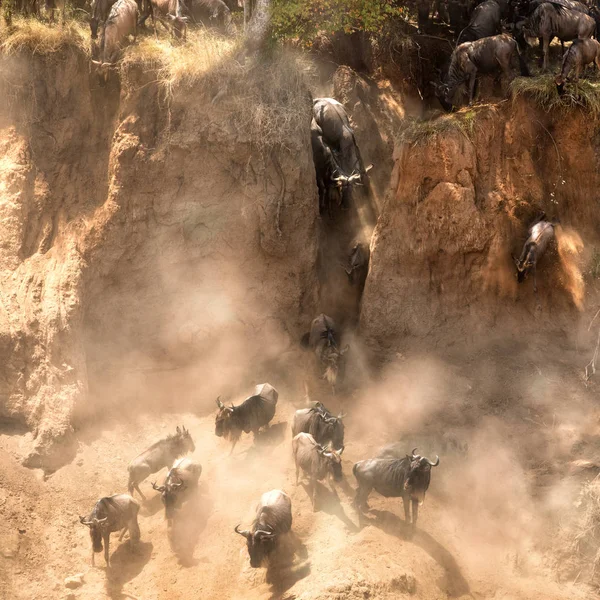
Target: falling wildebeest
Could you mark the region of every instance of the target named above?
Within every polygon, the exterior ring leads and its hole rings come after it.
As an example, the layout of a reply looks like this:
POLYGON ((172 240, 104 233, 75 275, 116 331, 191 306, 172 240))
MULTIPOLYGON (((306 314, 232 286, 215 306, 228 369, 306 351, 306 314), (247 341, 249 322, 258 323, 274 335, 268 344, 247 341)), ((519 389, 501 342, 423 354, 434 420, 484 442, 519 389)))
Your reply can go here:
POLYGON ((104 554, 107 567, 109 567, 109 541, 111 533, 120 531, 119 541, 121 541, 125 533, 129 531, 131 545, 136 544, 140 538, 140 531, 137 519, 140 506, 129 494, 118 494, 108 497, 104 497, 99 500, 90 514, 86 517, 80 516, 79 519, 82 524, 89 527, 92 547, 91 565, 95 564, 95 553, 102 551, 104 542, 104 554))
POLYGON ((564 42, 573 40, 590 38, 594 33, 596 25, 594 18, 581 12, 565 8, 559 5, 546 2, 537 7, 523 28, 523 35, 528 45, 533 45, 536 39, 540 39, 543 50, 543 70, 547 71, 548 61, 549 45, 555 36, 559 39, 564 53, 564 42))
POLYGON ((260 428, 268 425, 275 413, 278 397, 278 391, 267 382, 256 386, 253 395, 249 397, 241 404, 235 407, 232 403, 228 408, 218 397, 216 401, 219 410, 216 417, 215 430, 216 435, 232 441, 231 455, 243 431, 247 433, 252 432, 256 436, 260 428))
POLYGON ((416 447, 410 454, 400 458, 374 458, 357 462, 353 468, 353 473, 358 483, 358 489, 353 503, 358 510, 368 508, 367 499, 373 489, 385 497, 402 497, 405 514, 405 521, 407 525, 411 522, 410 508, 412 503, 412 528, 415 529, 418 517, 418 507, 423 501, 430 482, 431 468, 439 465, 439 456, 434 463, 428 459, 416 454, 416 447))
POLYGON ((173 515, 173 511, 176 505, 186 491, 196 487, 200 476, 202 472, 202 466, 197 462, 187 457, 177 459, 169 470, 162 486, 157 486, 155 482, 153 484, 153 489, 161 493, 161 499, 165 507, 165 516, 167 520, 171 520, 173 515))
POLYGON ((581 40, 575 40, 565 54, 563 60, 560 74, 556 76, 555 81, 559 95, 564 92, 564 83, 569 80, 569 74, 574 70, 573 82, 577 84, 581 71, 588 65, 594 62, 596 66, 600 71, 600 43, 594 39, 589 38, 581 40))
POLYGON ((116 0, 94 0, 92 3, 92 12, 90 20, 91 38, 93 39, 97 39, 98 27, 104 24, 108 18, 112 7, 115 4, 116 0))
POLYGON ((100 47, 100 60, 92 60, 93 64, 97 65, 100 78, 106 83, 108 76, 109 69, 115 66, 124 43, 130 34, 135 37, 137 33, 138 7, 135 0, 117 0, 110 10, 109 16, 104 25, 101 38, 100 47))
POLYGON ((496 0, 486 0, 474 8, 468 25, 460 33, 457 40, 457 46, 465 42, 474 41, 499 34, 501 31, 501 24, 503 13, 505 9, 505 2, 496 0))
POLYGON ((347 344, 343 349, 340 349, 340 341, 337 327, 333 320, 328 316, 324 314, 320 314, 312 322, 310 331, 303 336, 301 342, 303 347, 311 349, 315 354, 324 372, 322 376, 331 385, 334 392, 341 371, 342 361, 344 356, 348 350, 347 344))
POLYGON ((160 440, 151 446, 131 461, 128 467, 129 475, 128 490, 131 495, 135 488, 144 501, 146 499, 139 487, 139 483, 145 480, 149 475, 157 472, 163 468, 172 465, 173 461, 179 457, 189 452, 194 452, 195 446, 190 434, 185 428, 177 426, 176 433, 160 440))
POLYGON ((525 243, 521 254, 518 259, 513 256, 517 271, 517 278, 519 283, 523 282, 529 273, 533 271, 534 292, 537 292, 536 270, 537 262, 544 253, 549 245, 555 238, 555 227, 553 223, 545 220, 545 215, 541 215, 529 229, 529 236, 525 243))
POLYGON ((446 108, 454 104, 456 91, 464 83, 468 83, 469 99, 469 105, 474 100, 475 84, 478 73, 490 73, 497 72, 499 68, 508 78, 512 80, 511 63, 514 56, 518 56, 522 75, 528 75, 527 68, 519 52, 517 43, 508 33, 495 36, 488 37, 471 42, 466 42, 458 46, 453 52, 446 82, 438 87, 438 96, 446 108))
POLYGON ((317 482, 322 480, 328 476, 334 480, 339 481, 342 477, 342 470, 341 455, 344 449, 344 445, 335 451, 330 446, 324 447, 316 442, 314 438, 311 434, 302 432, 298 434, 293 438, 292 445, 293 454, 296 468, 296 485, 298 485, 299 475, 300 468, 306 473, 309 479, 311 488, 311 499, 313 510, 316 510, 316 504, 317 482))
POLYGON ((345 271, 352 285, 357 284, 361 287, 364 283, 368 272, 370 253, 369 247, 362 243, 358 242, 353 245, 349 255, 348 265, 345 267, 345 271))
MULTIPOLYGON (((343 105, 333 98, 318 98, 313 101, 313 117, 317 126, 322 130, 322 139, 334 156, 337 169, 332 176, 332 181, 327 183, 329 187, 339 187, 341 194, 341 203, 343 208, 348 208, 352 187, 356 185, 364 185, 368 184, 367 172, 373 167, 370 165, 365 169, 348 116, 343 105)), ((316 170, 320 167, 316 164, 316 170)))
POLYGON ((281 535, 287 533, 291 530, 292 522, 291 501, 288 495, 279 490, 273 490, 262 495, 256 510, 256 517, 250 530, 240 530, 238 525, 234 528, 235 532, 245 537, 250 558, 250 563, 253 568, 257 568, 261 566, 264 560, 268 558, 276 548, 281 535))
POLYGON ((342 421, 344 415, 340 414, 336 417, 331 414, 322 404, 317 402, 313 407, 297 410, 294 416, 292 428, 292 434, 295 436, 302 432, 311 434, 318 444, 325 445, 329 443, 335 448, 343 447, 344 443, 344 425, 342 421))

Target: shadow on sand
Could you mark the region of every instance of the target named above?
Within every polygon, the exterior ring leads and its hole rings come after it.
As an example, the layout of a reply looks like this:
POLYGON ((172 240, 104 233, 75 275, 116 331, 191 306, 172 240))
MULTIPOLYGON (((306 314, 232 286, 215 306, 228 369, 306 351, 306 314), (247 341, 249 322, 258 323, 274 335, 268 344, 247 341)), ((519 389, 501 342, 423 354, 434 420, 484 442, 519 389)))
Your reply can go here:
POLYGON ((299 581, 309 575, 311 571, 311 566, 308 560, 308 552, 306 547, 295 533, 291 531, 286 536, 282 536, 279 543, 276 556, 269 561, 266 574, 266 581, 270 586, 271 595, 270 600, 280 600, 287 590, 288 590, 299 581))
POLYGON ((144 567, 149 562, 153 547, 152 542, 138 542, 132 549, 129 541, 120 545, 112 554, 110 558, 111 566, 107 571, 106 582, 105 584, 107 596, 114 600, 119 600, 131 597, 122 591, 123 586, 140 574, 144 567))
MULTIPOLYGON (((338 517, 350 532, 355 533, 359 531, 359 527, 348 517, 342 505, 336 490, 331 488, 317 481, 316 510, 338 517)), ((309 483, 303 483, 301 484, 309 498, 311 497, 311 487, 309 483)), ((334 484, 339 487, 339 481, 334 484)))
POLYGON ((449 597, 458 597, 470 593, 469 584, 462 574, 459 566, 452 554, 429 534, 417 528, 413 533, 411 528, 400 517, 389 511, 372 509, 369 513, 376 518, 369 518, 363 513, 359 520, 362 525, 367 524, 372 525, 387 533, 404 540, 408 540, 421 548, 435 560, 445 570, 445 575, 436 582, 439 587, 447 593, 449 597))

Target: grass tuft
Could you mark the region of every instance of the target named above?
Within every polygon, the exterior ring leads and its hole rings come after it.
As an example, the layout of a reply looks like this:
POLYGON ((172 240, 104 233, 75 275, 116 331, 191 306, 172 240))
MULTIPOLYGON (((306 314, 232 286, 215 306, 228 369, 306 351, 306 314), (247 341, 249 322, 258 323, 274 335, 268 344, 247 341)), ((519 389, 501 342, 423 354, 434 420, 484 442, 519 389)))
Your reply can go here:
POLYGON ((45 23, 35 18, 14 17, 10 27, 4 24, 0 25, 0 52, 6 55, 15 54, 25 50, 35 55, 49 55, 68 48, 76 48, 88 56, 90 53, 89 28, 83 23, 72 20, 67 21, 64 26, 58 23, 53 24, 45 23))
POLYGON ((463 111, 449 114, 443 114, 435 118, 426 120, 414 119, 405 119, 405 126, 401 131, 397 137, 398 144, 407 144, 413 146, 430 142, 433 138, 446 135, 453 132, 459 132, 471 140, 475 133, 477 112, 473 109, 463 111))
POLYGON ((530 98, 542 108, 547 111, 555 110, 564 111, 572 110, 577 107, 583 108, 596 116, 600 115, 600 82, 596 83, 581 79, 578 84, 566 83, 564 95, 559 95, 552 75, 544 75, 536 77, 516 77, 511 84, 510 88, 513 99, 520 96, 530 98))

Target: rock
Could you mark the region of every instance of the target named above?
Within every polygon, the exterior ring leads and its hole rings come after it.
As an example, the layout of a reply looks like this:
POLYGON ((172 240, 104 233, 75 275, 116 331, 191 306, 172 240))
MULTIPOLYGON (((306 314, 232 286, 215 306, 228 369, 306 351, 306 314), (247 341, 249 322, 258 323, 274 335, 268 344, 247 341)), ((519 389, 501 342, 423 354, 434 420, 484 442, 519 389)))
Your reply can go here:
POLYGON ((65 586, 69 589, 76 589, 82 586, 84 582, 84 576, 82 572, 78 574, 65 578, 65 586))

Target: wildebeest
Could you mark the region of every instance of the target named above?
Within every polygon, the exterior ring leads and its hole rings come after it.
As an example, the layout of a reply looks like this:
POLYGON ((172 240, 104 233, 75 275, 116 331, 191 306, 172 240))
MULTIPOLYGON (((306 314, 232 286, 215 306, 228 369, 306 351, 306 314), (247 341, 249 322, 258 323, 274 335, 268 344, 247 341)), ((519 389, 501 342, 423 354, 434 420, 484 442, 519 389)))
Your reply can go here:
POLYGON ((537 292, 536 270, 537 262, 544 253, 549 245, 555 238, 555 227, 553 223, 545 220, 545 215, 541 215, 529 229, 529 236, 524 245, 520 256, 518 259, 513 256, 517 271, 517 278, 519 283, 523 282, 529 273, 533 271, 534 292, 537 292))
POLYGON ((338 167, 338 172, 333 174, 333 182, 341 187, 342 199, 342 207, 348 207, 351 194, 351 190, 354 185, 364 185, 368 184, 367 173, 372 167, 371 165, 365 169, 348 116, 343 105, 333 98, 318 98, 313 101, 313 118, 322 131, 322 138, 325 144, 331 149, 338 167))
POLYGON ((185 491, 196 487, 200 476, 202 472, 202 466, 197 462, 187 457, 177 459, 169 470, 162 486, 158 486, 153 482, 153 489, 161 493, 161 499, 165 507, 165 516, 168 521, 172 518, 174 508, 185 491))
POLYGON ((236 33, 237 29, 232 19, 231 11, 228 5, 222 0, 186 0, 185 6, 193 21, 197 22, 199 21, 207 25, 219 27, 226 33, 232 35, 236 33))
POLYGON ((322 368, 324 369, 323 378, 327 380, 332 387, 334 392, 340 374, 343 358, 348 349, 347 345, 342 349, 340 349, 340 342, 339 333, 336 325, 330 317, 324 314, 321 314, 312 321, 310 331, 303 336, 302 341, 303 346, 311 349, 315 354, 322 368))
POLYGON ((90 20, 91 38, 93 39, 97 39, 98 28, 100 24, 104 24, 108 17, 109 17, 110 11, 116 0, 94 0, 91 7, 92 11, 90 20))
POLYGON ((560 74, 556 76, 555 81, 559 94, 563 93, 565 83, 568 79, 570 73, 574 70, 573 82, 577 83, 581 72, 587 65, 594 63, 599 70, 600 68, 600 43, 594 39, 588 38, 581 40, 575 40, 564 55, 560 74))
POLYGON ((593 35, 596 26, 594 18, 581 12, 567 9, 560 5, 546 2, 537 7, 523 28, 523 35, 528 44, 532 45, 535 39, 540 39, 543 50, 543 71, 547 70, 549 46, 554 36, 559 39, 564 52, 564 41, 589 38, 593 35))
POLYGON ((269 424, 275 413, 278 397, 278 391, 267 382, 256 386, 253 395, 249 397, 241 404, 236 407, 232 404, 227 408, 218 397, 216 401, 219 410, 216 417, 215 428, 215 434, 219 437, 223 437, 232 441, 231 454, 243 431, 247 433, 251 432, 256 436, 260 428, 269 424))
POLYGON ((493 73, 501 69, 505 76, 512 80, 511 63, 514 56, 518 56, 522 74, 527 75, 528 71, 518 49, 517 43, 508 33, 495 36, 488 37, 471 42, 466 42, 458 46, 453 52, 447 78, 446 83, 438 87, 439 99, 447 106, 454 104, 456 91, 464 83, 468 83, 469 99, 469 104, 473 102, 477 73, 493 73))
POLYGON ((129 531, 131 544, 137 543, 140 538, 140 531, 137 519, 140 505, 128 494, 118 494, 101 498, 95 505, 91 513, 86 517, 80 516, 79 519, 82 524, 89 527, 92 544, 91 564, 95 564, 95 553, 102 551, 104 542, 104 554, 107 567, 109 567, 109 541, 111 533, 120 531, 119 541, 121 541, 125 533, 129 531))
POLYGON ((360 286, 364 284, 368 271, 370 252, 369 247, 362 243, 358 242, 353 245, 349 257, 348 264, 345 269, 351 284, 357 284, 360 286))
POLYGON ((439 465, 439 456, 434 463, 428 459, 416 454, 416 447, 410 454, 400 458, 374 458, 357 462, 353 468, 353 473, 358 483, 358 487, 354 503, 357 509, 368 508, 367 499, 373 489, 385 497, 402 497, 404 508, 406 525, 411 522, 410 508, 412 503, 412 528, 416 527, 418 516, 418 507, 423 501, 430 482, 431 468, 439 465))
POLYGON ((179 0, 144 0, 147 12, 142 19, 143 22, 150 16, 152 17, 153 27, 155 35, 157 34, 156 25, 156 19, 176 38, 185 40, 187 31, 187 23, 188 17, 183 16, 182 11, 183 2, 179 0))
POLYGON ((134 488, 138 492, 142 499, 146 499, 144 495, 139 488, 139 484, 151 474, 171 465, 175 459, 189 452, 194 452, 195 446, 190 434, 185 428, 177 426, 176 433, 160 440, 151 446, 131 461, 128 467, 129 474, 128 491, 133 495, 134 488))
POLYGON ((316 403, 313 407, 297 410, 294 416, 292 428, 292 434, 295 436, 302 432, 311 434, 318 444, 325 445, 329 443, 335 448, 343 447, 344 443, 344 425, 342 420, 344 415, 340 414, 336 417, 331 414, 321 403, 316 403))
POLYGON ((98 66, 100 76, 106 83, 108 76, 108 70, 115 65, 123 45, 125 41, 130 34, 135 37, 137 33, 138 7, 134 0, 117 0, 110 10, 109 16, 105 23, 102 33, 100 47, 100 61, 92 60, 92 63, 98 66))
POLYGON ((328 476, 334 480, 340 480, 342 476, 342 470, 341 455, 344 449, 344 445, 335 450, 330 447, 324 447, 316 442, 313 436, 308 433, 303 432, 296 435, 292 441, 292 447, 296 470, 296 485, 298 485, 299 473, 300 469, 305 472, 309 479, 311 488, 311 499, 313 510, 316 510, 316 501, 317 481, 321 481, 328 476))
POLYGON ((501 33, 501 24, 503 9, 503 4, 495 0, 486 0, 473 9, 469 24, 460 33, 457 40, 457 46, 465 42, 477 40, 495 35, 501 33))
POLYGON ((234 528, 235 532, 245 537, 250 558, 250 563, 253 568, 260 567, 265 559, 275 550, 280 536, 289 532, 292 525, 291 501, 288 495, 280 490, 273 490, 262 495, 256 510, 256 517, 250 530, 240 530, 239 525, 234 528))

